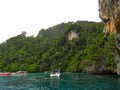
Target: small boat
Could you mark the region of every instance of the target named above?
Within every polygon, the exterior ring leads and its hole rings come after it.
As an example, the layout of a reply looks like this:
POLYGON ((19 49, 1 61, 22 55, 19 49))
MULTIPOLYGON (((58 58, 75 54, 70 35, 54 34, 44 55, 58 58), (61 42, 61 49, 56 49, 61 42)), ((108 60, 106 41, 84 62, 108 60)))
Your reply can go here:
POLYGON ((50 74, 51 77, 59 77, 60 75, 60 70, 54 70, 56 71, 52 71, 50 74))
POLYGON ((9 72, 0 72, 0 76, 10 76, 11 73, 9 72))
POLYGON ((27 75, 27 71, 19 71, 11 73, 11 76, 26 76, 27 75))

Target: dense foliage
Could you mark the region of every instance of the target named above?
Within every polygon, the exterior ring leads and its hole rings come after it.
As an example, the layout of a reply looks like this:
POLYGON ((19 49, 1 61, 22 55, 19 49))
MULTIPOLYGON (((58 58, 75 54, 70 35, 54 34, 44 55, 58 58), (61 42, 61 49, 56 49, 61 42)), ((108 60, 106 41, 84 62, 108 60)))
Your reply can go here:
POLYGON ((23 32, 19 35, 11 38, 9 39, 5 42, 0 44, 0 71, 11 71, 25 70, 31 72, 40 72, 49 71, 53 70, 57 68, 61 69, 61 71, 74 72, 86 71, 87 67, 93 64, 97 64, 101 63, 105 65, 107 71, 113 71, 115 67, 114 62, 114 49, 115 47, 114 42, 114 38, 113 36, 105 35, 102 33, 103 25, 100 23, 84 21, 76 21, 78 22, 74 22, 62 23, 58 25, 49 28, 45 30, 41 29, 36 37, 30 36, 31 37, 26 36, 26 32, 23 32), (78 33, 79 37, 69 41, 67 39, 68 34, 70 31, 74 31, 78 33))

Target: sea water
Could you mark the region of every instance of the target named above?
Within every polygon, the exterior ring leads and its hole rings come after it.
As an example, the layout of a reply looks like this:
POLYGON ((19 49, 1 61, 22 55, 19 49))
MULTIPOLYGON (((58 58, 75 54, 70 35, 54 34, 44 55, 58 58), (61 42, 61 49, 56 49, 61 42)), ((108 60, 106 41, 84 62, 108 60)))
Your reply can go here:
POLYGON ((82 73, 61 73, 61 76, 59 77, 51 77, 50 78, 49 73, 31 73, 26 76, 4 76, 0 77, 0 90, 120 90, 120 77, 116 75, 90 75, 82 73))

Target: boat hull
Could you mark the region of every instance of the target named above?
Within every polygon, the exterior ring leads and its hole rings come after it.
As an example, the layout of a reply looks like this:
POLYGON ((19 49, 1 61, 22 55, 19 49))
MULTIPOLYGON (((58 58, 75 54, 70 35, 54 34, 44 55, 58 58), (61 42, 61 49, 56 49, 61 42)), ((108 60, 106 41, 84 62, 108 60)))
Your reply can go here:
POLYGON ((60 75, 60 73, 56 73, 54 74, 50 74, 51 77, 59 77, 60 75))
POLYGON ((19 71, 11 73, 11 76, 26 76, 27 74, 27 72, 25 71, 19 71))
POLYGON ((10 76, 12 74, 9 72, 0 72, 0 76, 10 76))

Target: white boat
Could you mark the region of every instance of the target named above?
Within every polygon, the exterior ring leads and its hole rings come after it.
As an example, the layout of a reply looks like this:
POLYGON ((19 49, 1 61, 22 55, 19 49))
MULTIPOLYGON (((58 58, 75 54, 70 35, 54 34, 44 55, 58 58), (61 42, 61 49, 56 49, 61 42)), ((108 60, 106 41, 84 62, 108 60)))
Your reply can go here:
POLYGON ((27 71, 19 71, 11 73, 11 76, 26 76, 27 75, 27 71))
POLYGON ((52 71, 50 74, 51 77, 59 77, 60 75, 60 70, 54 70, 56 71, 52 71))

